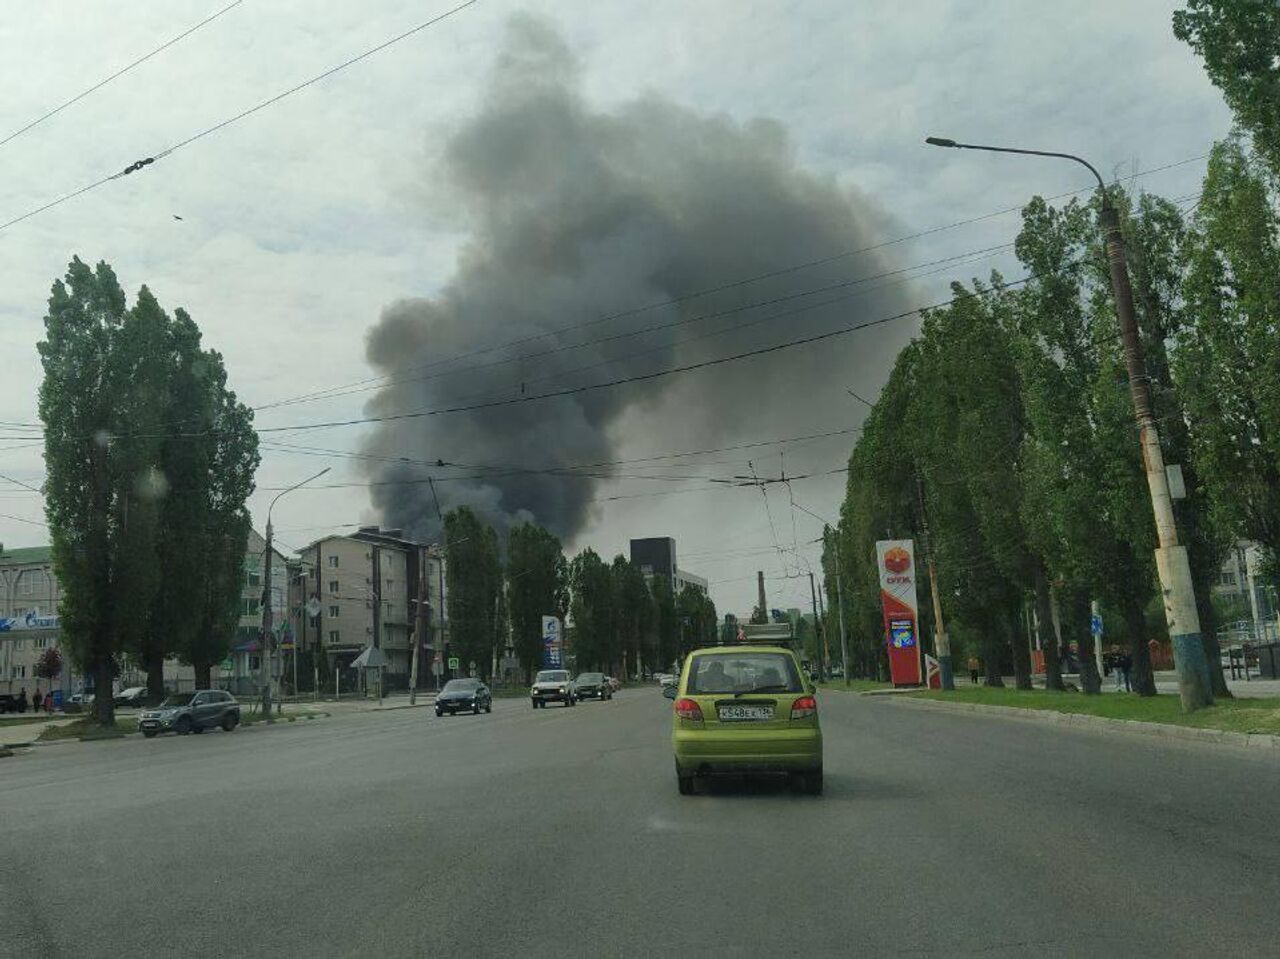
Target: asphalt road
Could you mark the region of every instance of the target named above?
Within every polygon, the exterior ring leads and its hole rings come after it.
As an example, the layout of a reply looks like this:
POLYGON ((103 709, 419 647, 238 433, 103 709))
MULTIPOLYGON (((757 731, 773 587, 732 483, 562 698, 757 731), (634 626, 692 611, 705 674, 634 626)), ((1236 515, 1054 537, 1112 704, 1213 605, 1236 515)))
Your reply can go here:
POLYGON ((524 700, 497 701, 493 715, 438 718, 421 709, 196 736, 45 747, 0 762, 0 956, 159 956, 213 957, 745 955, 1273 956, 1280 952, 1275 905, 1280 899, 1280 762, 1254 751, 1121 737, 969 714, 950 714, 838 692, 822 694, 827 794, 813 799, 767 783, 726 782, 695 798, 677 795, 668 743, 669 703, 648 689, 625 691, 611 702, 533 711, 524 700))

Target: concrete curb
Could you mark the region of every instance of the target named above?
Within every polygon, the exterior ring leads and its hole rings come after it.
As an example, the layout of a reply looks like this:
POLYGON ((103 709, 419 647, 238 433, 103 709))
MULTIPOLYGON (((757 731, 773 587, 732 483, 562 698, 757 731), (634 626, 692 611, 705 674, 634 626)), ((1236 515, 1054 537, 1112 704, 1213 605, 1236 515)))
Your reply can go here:
MULTIPOLYGON (((130 738, 144 738, 139 730, 120 735, 86 739, 76 737, 54 740, 44 740, 34 739, 29 741, 0 743, 0 750, 8 749, 45 748, 86 742, 105 741, 113 741, 130 738)), ((321 712, 310 717, 296 717, 292 723, 286 718, 270 723, 258 721, 247 724, 241 723, 236 730, 242 733, 261 727, 269 728, 302 725, 322 719, 331 717, 331 713, 321 712)))
POLYGON ((968 712, 1019 719, 1053 725, 1062 725, 1092 729, 1103 732, 1148 736, 1176 740, 1202 742, 1265 750, 1274 750, 1280 756, 1280 736, 1265 734, 1250 734, 1210 728, 1203 728, 1102 717, 1083 714, 994 705, 942 701, 911 697, 892 700, 917 706, 955 712, 968 712))

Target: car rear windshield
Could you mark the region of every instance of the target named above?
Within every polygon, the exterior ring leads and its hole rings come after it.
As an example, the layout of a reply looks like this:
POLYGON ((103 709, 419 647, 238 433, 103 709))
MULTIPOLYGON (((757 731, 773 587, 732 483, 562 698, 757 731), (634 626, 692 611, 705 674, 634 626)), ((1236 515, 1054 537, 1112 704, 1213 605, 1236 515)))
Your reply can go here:
POLYGON ((568 671, 558 670, 552 670, 548 671, 542 671, 537 674, 536 678, 536 682, 564 682, 568 680, 569 676, 568 671))
POLYGON ((587 684, 598 683, 602 682, 604 678, 602 673, 583 673, 578 676, 578 682, 587 684))
POLYGON ((743 652, 745 653, 695 655, 690 666, 687 693, 694 694, 747 693, 757 690, 763 691, 796 693, 804 691, 802 682, 792 657, 786 653, 762 652, 743 652))
POLYGON ((475 690, 480 685, 479 681, 474 679, 461 679, 459 680, 451 680, 445 686, 443 691, 447 692, 475 690))

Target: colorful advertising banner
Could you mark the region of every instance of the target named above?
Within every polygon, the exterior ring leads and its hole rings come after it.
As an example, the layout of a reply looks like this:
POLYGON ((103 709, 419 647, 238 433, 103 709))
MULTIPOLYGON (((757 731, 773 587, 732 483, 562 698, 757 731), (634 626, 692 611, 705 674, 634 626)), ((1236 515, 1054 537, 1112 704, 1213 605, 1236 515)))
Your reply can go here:
POLYGON ((547 668, 561 668, 563 664, 562 651, 561 623, 557 617, 549 616, 542 616, 542 635, 544 652, 543 665, 547 668))
POLYGON ((922 681, 922 664, 918 625, 913 540, 888 540, 875 543, 881 593, 886 646, 890 668, 890 677, 893 685, 920 685, 922 681))

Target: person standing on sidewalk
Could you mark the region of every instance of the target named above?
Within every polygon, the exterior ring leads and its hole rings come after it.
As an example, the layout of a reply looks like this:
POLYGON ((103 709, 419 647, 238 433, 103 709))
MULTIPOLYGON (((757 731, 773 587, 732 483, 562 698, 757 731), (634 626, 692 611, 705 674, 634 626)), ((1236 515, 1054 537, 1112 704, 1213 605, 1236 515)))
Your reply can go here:
POLYGON ((42 694, 37 686, 32 698, 33 713, 39 713, 42 705, 42 694))
POLYGON ((979 660, 975 655, 969 655, 967 662, 967 667, 969 671, 972 684, 977 685, 979 681, 979 660))
POLYGON ((1119 689, 1119 681, 1122 676, 1125 692, 1131 692, 1131 671, 1133 663, 1133 659, 1131 654, 1127 652, 1123 652, 1118 656, 1117 685, 1117 689, 1119 689))

